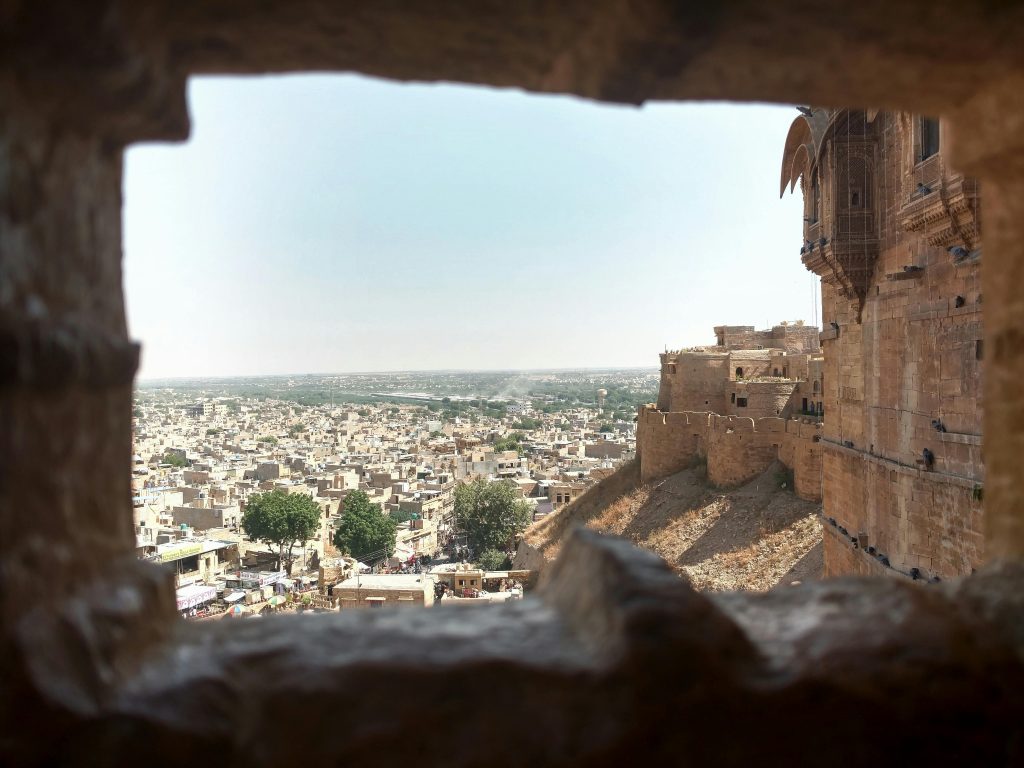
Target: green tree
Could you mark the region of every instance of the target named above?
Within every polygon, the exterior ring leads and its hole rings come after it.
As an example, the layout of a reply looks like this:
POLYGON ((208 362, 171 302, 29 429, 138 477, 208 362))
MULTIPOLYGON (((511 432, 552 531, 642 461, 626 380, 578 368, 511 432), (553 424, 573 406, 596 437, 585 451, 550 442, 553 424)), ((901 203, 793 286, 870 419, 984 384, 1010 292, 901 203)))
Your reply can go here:
POLYGON ((487 549, 482 552, 479 557, 479 564, 482 569, 486 571, 495 571, 504 569, 508 561, 508 555, 496 549, 487 549))
POLYGON ((206 429, 206 436, 215 436, 220 434, 222 430, 220 428, 213 427, 206 429))
POLYGON ((162 463, 165 463, 177 468, 182 468, 188 465, 187 460, 183 452, 169 449, 163 454, 162 463))
POLYGON ((274 445, 278 443, 277 437, 268 435, 269 436, 263 436, 258 438, 258 442, 274 445))
POLYGON ((289 434, 294 437, 306 431, 305 425, 301 424, 294 424, 289 427, 289 434))
POLYGON ((344 499, 343 516, 334 537, 334 543, 341 552, 362 561, 374 562, 390 557, 395 550, 396 523, 391 517, 382 513, 379 505, 371 503, 365 492, 357 490, 348 494, 344 499))
POLYGON ((260 541, 277 548, 278 568, 284 560, 286 571, 290 573, 294 556, 291 550, 297 542, 303 545, 319 531, 321 513, 318 504, 305 494, 288 494, 278 489, 268 493, 255 494, 247 500, 241 523, 244 531, 251 540, 260 541))
POLYGON ((607 433, 614 432, 614 427, 609 424, 604 424, 600 427, 599 432, 603 433, 607 433))
POLYGON ((389 517, 397 524, 400 524, 412 520, 413 514, 405 510, 399 509, 397 510, 392 510, 388 512, 389 517))
POLYGON ((469 546, 477 553, 492 549, 507 553, 514 549, 516 537, 524 531, 531 521, 531 509, 527 502, 517 497, 514 485, 505 481, 490 483, 478 478, 474 483, 460 485, 455 492, 455 518, 458 529, 467 536, 469 546))
POLYGON ((523 417, 519 422, 513 424, 513 429, 528 430, 532 430, 540 428, 541 422, 539 419, 527 417, 523 417))
POLYGON ((493 448, 496 452, 507 451, 515 451, 521 456, 525 452, 521 444, 522 436, 518 433, 513 433, 512 435, 498 440, 493 444, 493 448))

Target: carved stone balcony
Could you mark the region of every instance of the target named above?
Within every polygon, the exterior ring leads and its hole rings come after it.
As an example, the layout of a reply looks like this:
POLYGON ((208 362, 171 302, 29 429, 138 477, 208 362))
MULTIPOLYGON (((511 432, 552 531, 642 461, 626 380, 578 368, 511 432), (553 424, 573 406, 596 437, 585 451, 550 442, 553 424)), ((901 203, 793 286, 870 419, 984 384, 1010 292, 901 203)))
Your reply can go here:
POLYGON ((958 176, 932 187, 930 193, 913 195, 907 204, 901 207, 899 216, 900 224, 905 231, 922 233, 930 245, 944 247, 963 244, 972 249, 979 241, 979 194, 978 183, 973 179, 958 176))
POLYGON ((863 237, 852 231, 854 225, 847 221, 844 227, 844 216, 839 218, 841 232, 845 230, 845 234, 832 240, 827 240, 823 246, 819 240, 810 251, 803 253, 802 262, 807 268, 821 277, 824 283, 837 286, 847 298, 859 300, 863 304, 879 253, 879 243, 876 237, 863 237))

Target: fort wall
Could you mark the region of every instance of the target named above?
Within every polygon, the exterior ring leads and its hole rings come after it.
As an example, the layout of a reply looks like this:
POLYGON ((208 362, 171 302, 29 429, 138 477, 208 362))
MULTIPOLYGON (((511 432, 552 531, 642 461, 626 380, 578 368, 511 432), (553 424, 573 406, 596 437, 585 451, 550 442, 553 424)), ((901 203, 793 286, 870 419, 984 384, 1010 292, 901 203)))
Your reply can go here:
MULTIPOLYGON (((823 440, 824 513, 852 535, 867 534, 867 544, 886 557, 892 569, 906 574, 916 567, 926 576, 950 577, 972 572, 984 560, 984 552, 982 486, 971 478, 910 465, 823 440)), ((830 565, 830 569, 842 574, 840 565, 830 565)))
POLYGON ((639 409, 637 431, 637 453, 640 460, 641 483, 667 476, 686 468, 694 458, 701 454, 703 443, 706 438, 710 414, 705 412, 662 412, 652 406, 643 406, 639 409))
POLYGON ((727 416, 715 416, 710 421, 706 444, 707 471, 709 480, 713 485, 726 487, 739 485, 755 477, 767 469, 778 456, 778 449, 784 429, 783 420, 776 418, 755 420, 747 417, 727 416))
POLYGON ((727 406, 723 413, 757 419, 767 417, 787 417, 791 408, 791 399, 797 386, 796 380, 768 378, 763 379, 728 381, 725 386, 727 397, 727 406))
MULTIPOLYGON (((983 560, 982 501, 985 470, 981 456, 983 361, 980 194, 977 183, 948 168, 939 136, 928 156, 921 153, 921 120, 904 114, 881 113, 870 121, 860 112, 837 111, 828 115, 815 148, 832 141, 832 153, 807 155, 815 159, 801 169, 803 180, 818 179, 825 196, 818 202, 805 185, 804 264, 822 278, 823 362, 820 397, 798 392, 798 404, 821 401, 824 414, 824 515, 852 534, 863 532, 873 548, 888 560, 890 570, 906 573, 915 567, 927 578, 969 574, 983 560), (859 178, 849 181, 845 175, 851 162, 860 164, 859 178)), ((834 544, 825 550, 827 573, 864 573, 862 568, 845 571, 850 562, 834 544)))
POLYGON ((682 470, 699 457, 706 460, 709 482, 719 486, 734 486, 749 481, 778 460, 793 472, 795 494, 813 502, 821 499, 821 447, 819 441, 820 427, 812 422, 771 417, 758 419, 736 416, 722 416, 701 412, 660 412, 653 406, 644 406, 638 411, 637 444, 642 482, 648 482, 682 470))

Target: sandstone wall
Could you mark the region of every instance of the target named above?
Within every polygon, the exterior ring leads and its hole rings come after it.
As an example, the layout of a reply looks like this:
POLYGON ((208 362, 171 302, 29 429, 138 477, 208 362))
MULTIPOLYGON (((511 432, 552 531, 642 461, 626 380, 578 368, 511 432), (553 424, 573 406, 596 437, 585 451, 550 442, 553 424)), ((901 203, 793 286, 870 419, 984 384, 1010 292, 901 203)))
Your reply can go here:
POLYGON ((637 433, 637 448, 640 464, 641 482, 647 482, 685 469, 697 455, 706 458, 709 482, 722 486, 735 486, 756 477, 777 459, 794 473, 794 493, 802 498, 813 501, 821 500, 821 446, 819 442, 820 428, 817 424, 773 417, 758 419, 702 413, 680 412, 663 413, 649 405, 639 411, 637 433))
POLYGON ((854 547, 850 539, 839 532, 836 527, 827 523, 822 526, 824 555, 824 567, 823 576, 827 578, 841 576, 900 576, 899 572, 885 566, 879 560, 858 547, 854 547))
POLYGON ((721 412, 725 415, 745 416, 749 418, 758 419, 766 417, 785 417, 794 391, 797 385, 795 381, 783 380, 744 380, 726 382, 727 408, 721 412))
POLYGON ((822 276, 825 438, 840 449, 826 461, 824 514, 867 531, 898 568, 920 567, 941 576, 969 573, 981 559, 981 504, 974 497, 986 477, 981 455, 982 389, 982 302, 979 255, 955 260, 947 248, 964 245, 978 255, 980 246, 976 185, 948 168, 942 153, 917 162, 913 120, 904 115, 881 114, 875 124, 877 187, 873 190, 878 252, 862 301, 834 281, 832 268, 815 268, 822 276), (934 458, 930 472, 925 465, 925 450, 934 458), (923 183, 930 192, 921 194, 916 183, 923 183))
MULTIPOLYGON (((906 572, 915 567, 921 569, 926 576, 936 575, 947 577, 969 573, 984 560, 982 487, 971 480, 898 463, 825 441, 823 459, 824 516, 833 518, 852 534, 867 532, 869 544, 888 557, 893 568, 906 572)), ((828 569, 842 572, 839 565, 827 565, 828 569)))
POLYGON ((734 416, 716 416, 711 419, 706 445, 708 479, 714 485, 726 487, 738 485, 760 475, 778 456, 781 437, 784 433, 784 421, 777 418, 754 420, 750 418, 734 416))
POLYGON ((779 460, 793 472, 793 490, 798 497, 812 501, 822 501, 822 446, 820 441, 821 425, 809 420, 786 420, 785 431, 779 450, 779 460))
POLYGON ((707 431, 709 413, 677 412, 662 412, 649 406, 644 406, 639 410, 637 430, 637 450, 641 465, 641 482, 646 482, 683 470, 701 451, 701 446, 707 431))
POLYGON ((725 384, 730 377, 729 357, 721 353, 681 353, 670 377, 670 389, 671 393, 668 410, 675 412, 685 411, 723 413, 726 407, 725 384))

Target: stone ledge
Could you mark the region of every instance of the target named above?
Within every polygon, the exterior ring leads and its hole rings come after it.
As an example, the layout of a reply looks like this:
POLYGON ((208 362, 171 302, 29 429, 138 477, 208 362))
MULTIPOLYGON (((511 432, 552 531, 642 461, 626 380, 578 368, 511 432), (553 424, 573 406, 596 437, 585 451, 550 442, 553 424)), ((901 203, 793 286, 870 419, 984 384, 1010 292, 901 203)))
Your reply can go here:
POLYGON ((822 437, 820 441, 824 449, 834 453, 839 453, 883 466, 902 474, 944 484, 973 490, 978 485, 983 484, 983 480, 954 475, 934 470, 925 470, 901 463, 901 462, 857 449, 848 447, 829 439, 822 437))
MULTIPOLYGON (((0 721, 0 759, 31 755, 37 763, 81 762, 84 753, 115 763, 145 755, 147 765, 175 765, 202 749, 226 765, 352 764, 381 757, 450 766, 611 765, 640 758, 725 767, 769 763, 771 738, 798 712, 808 740, 803 755, 844 739, 844 763, 859 764, 879 754, 942 764, 952 755, 970 755, 981 765, 1013 764, 1024 733, 1024 638, 1017 624, 1024 568, 971 578, 969 587, 928 588, 889 579, 838 579, 763 593, 697 594, 658 558, 617 539, 578 529, 571 534, 536 599, 471 611, 441 608, 236 620, 190 625, 168 616, 170 609, 154 614, 143 602, 114 600, 129 584, 109 594, 87 584, 54 614, 42 633, 23 635, 15 658, 26 673, 17 690, 19 721, 0 721), (294 713, 324 713, 297 735, 294 713), (849 740, 850 721, 874 734, 871 740, 849 740), (77 672, 86 684, 70 692, 61 682, 77 672), (157 624, 172 631, 133 635, 136 629, 157 624), (742 727, 744 738, 721 741, 742 727)), ((150 579, 140 572, 119 574, 118 579, 150 579)))

